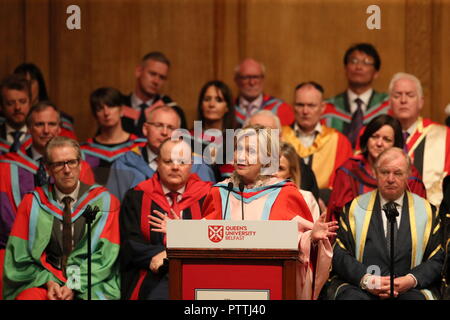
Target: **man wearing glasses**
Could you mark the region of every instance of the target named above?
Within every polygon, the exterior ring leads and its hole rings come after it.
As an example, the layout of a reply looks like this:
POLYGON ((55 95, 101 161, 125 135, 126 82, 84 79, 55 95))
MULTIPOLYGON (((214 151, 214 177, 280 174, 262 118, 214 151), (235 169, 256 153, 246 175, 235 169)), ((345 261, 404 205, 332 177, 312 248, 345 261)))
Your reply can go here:
POLYGON ((86 219, 84 213, 88 205, 99 210, 92 224, 92 256, 91 290, 93 299, 120 299, 117 259, 119 252, 119 201, 104 188, 98 185, 89 186, 80 181, 81 169, 81 153, 79 144, 75 140, 64 137, 54 137, 46 145, 44 156, 47 169, 54 183, 39 187, 25 196, 18 209, 17 216, 7 244, 5 258, 5 298, 21 300, 63 300, 86 299, 88 295, 87 284, 87 269, 86 256, 87 250, 86 219))
MULTIPOLYGON (((127 191, 135 186, 139 183, 152 177, 157 169, 157 156, 161 143, 166 139, 171 137, 173 132, 180 128, 181 122, 179 115, 174 109, 168 106, 162 105, 154 108, 146 113, 147 119, 143 126, 142 131, 147 139, 147 146, 140 148, 139 152, 131 151, 127 152, 113 163, 106 187, 121 200, 127 191)), ((192 171, 205 181, 215 181, 213 170, 207 165, 203 163, 198 164, 197 161, 193 164, 192 171)))
MULTIPOLYGON (((46 185, 49 181, 49 177, 47 173, 43 159, 47 142, 59 135, 61 130, 60 123, 60 114, 58 108, 49 101, 41 101, 30 109, 26 119, 26 124, 31 138, 21 145, 17 152, 9 152, 0 157, 0 264, 2 264, 2 252, 5 246, 20 203, 25 194, 34 190, 35 187, 46 185)), ((85 161, 81 161, 81 167, 80 180, 87 184, 94 184, 94 177, 91 168, 85 161)))
POLYGON ((376 91, 372 88, 373 82, 378 76, 381 64, 381 60, 377 51, 373 45, 366 43, 359 43, 350 47, 346 52, 344 56, 344 68, 348 86, 347 90, 327 100, 327 105, 322 118, 329 127, 332 127, 347 135, 354 149, 361 129, 366 124, 374 117, 383 113, 387 113, 389 107, 388 96, 386 93, 381 93, 376 91))
POLYGON ((291 106, 280 99, 274 97, 263 93, 264 89, 265 67, 255 59, 247 58, 240 63, 235 69, 235 76, 234 78, 239 90, 239 92, 235 107, 237 123, 242 126, 249 117, 258 111, 263 110, 269 110, 279 117, 282 125, 291 125, 294 121, 294 114, 291 106))

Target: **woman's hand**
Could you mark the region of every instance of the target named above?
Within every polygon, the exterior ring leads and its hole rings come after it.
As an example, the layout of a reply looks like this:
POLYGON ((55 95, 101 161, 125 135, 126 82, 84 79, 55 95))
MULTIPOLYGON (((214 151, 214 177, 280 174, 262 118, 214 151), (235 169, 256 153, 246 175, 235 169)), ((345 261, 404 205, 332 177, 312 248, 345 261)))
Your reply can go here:
POLYGON ((335 232, 338 228, 338 222, 336 221, 326 222, 326 212, 323 212, 320 216, 318 220, 314 223, 311 234, 311 239, 313 243, 315 243, 320 240, 326 240, 330 238, 331 237, 336 236, 336 232, 335 232))
MULTIPOLYGON (((157 210, 153 210, 153 213, 157 215, 150 215, 148 216, 149 220, 149 223, 152 227, 151 231, 163 233, 166 233, 166 230, 167 220, 171 220, 171 218, 157 210)), ((180 218, 179 216, 175 214, 175 213, 171 208, 171 212, 174 218, 174 220, 179 220, 180 218)))

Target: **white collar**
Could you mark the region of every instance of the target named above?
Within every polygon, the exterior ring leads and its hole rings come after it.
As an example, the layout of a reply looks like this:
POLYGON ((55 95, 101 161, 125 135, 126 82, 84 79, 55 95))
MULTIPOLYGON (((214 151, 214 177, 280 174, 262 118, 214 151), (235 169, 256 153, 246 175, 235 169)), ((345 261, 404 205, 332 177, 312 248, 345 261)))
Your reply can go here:
POLYGON ((355 93, 350 89, 347 90, 347 93, 350 104, 352 104, 355 100, 356 98, 360 98, 363 102, 364 103, 364 107, 367 107, 369 103, 369 101, 372 95, 373 91, 373 90, 371 87, 370 89, 359 95, 358 95, 355 93))
POLYGON ((36 150, 33 146, 32 144, 31 149, 32 159, 36 161, 37 161, 44 156, 36 150))
POLYGON ((323 128, 319 121, 314 128, 310 133, 305 133, 300 127, 297 122, 295 122, 294 127, 294 131, 300 135, 305 136, 310 136, 317 133, 321 133, 323 129, 323 128))
MULTIPOLYGON (((399 198, 393 201, 397 206, 397 207, 401 213, 401 209, 403 205, 403 200, 405 193, 403 193, 399 198)), ((388 200, 384 199, 380 192, 380 201, 381 209, 386 203, 390 202, 388 200)))
POLYGON ((139 108, 139 107, 142 103, 146 103, 149 107, 150 106, 153 104, 153 98, 146 101, 145 102, 138 97, 135 93, 132 93, 131 98, 131 106, 134 108, 139 108))
POLYGON ((71 203, 75 203, 78 199, 78 195, 80 187, 80 181, 78 181, 77 186, 73 192, 69 194, 66 194, 62 192, 58 189, 56 185, 55 186, 55 190, 56 200, 60 203, 62 203, 62 199, 67 196, 71 197, 74 201, 71 203))
MULTIPOLYGON (((161 185, 163 190, 164 195, 166 195, 171 192, 173 191, 169 190, 167 187, 166 188, 162 182, 161 181, 161 185)), ((186 185, 184 185, 184 186, 176 191, 179 195, 183 195, 184 191, 185 193, 186 185)))
POLYGON ((6 122, 5 121, 6 134, 8 135, 13 132, 18 131, 23 132, 21 133, 25 133, 24 134, 21 138, 27 133, 27 129, 26 125, 24 125, 18 130, 17 130, 12 127, 6 122))
POLYGON ((150 163, 155 160, 156 162, 157 154, 153 152, 149 146, 147 145, 146 147, 147 151, 148 159, 147 159, 149 163, 150 163))
POLYGON ((244 108, 248 106, 249 105, 255 105, 259 107, 262 105, 263 99, 263 94, 261 93, 258 97, 251 102, 250 102, 247 100, 242 96, 239 97, 239 106, 243 107, 244 108))

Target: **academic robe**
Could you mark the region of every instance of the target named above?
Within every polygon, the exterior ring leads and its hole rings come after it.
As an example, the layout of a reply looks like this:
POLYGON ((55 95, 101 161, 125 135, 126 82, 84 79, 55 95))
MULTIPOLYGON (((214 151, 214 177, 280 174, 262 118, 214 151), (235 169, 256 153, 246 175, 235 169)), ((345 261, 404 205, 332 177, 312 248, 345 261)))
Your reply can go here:
POLYGON ((85 158, 93 170, 96 182, 101 185, 105 185, 107 181, 110 172, 110 168, 113 162, 126 152, 138 149, 146 145, 147 140, 143 138, 139 138, 135 135, 131 134, 128 140, 122 143, 111 145, 107 145, 98 143, 92 138, 88 139, 85 143, 81 144, 81 148, 85 158))
POLYGON ((353 154, 351 145, 348 139, 341 133, 335 129, 326 126, 322 126, 322 131, 316 137, 313 144, 310 147, 306 148, 296 136, 292 127, 288 126, 282 126, 282 140, 291 144, 302 159, 311 156, 309 166, 312 161, 312 169, 315 175, 319 189, 326 189, 332 186, 336 169, 342 165, 353 154))
MULTIPOLYGON (((377 188, 377 182, 375 177, 368 172, 368 161, 361 155, 357 155, 347 160, 342 166, 337 169, 329 202, 327 212, 328 214, 327 221, 333 220, 337 220, 345 204, 349 202, 358 196, 373 190, 377 188)), ((426 190, 419 173, 413 165, 411 168, 411 175, 408 179, 408 186, 410 191, 426 199, 426 190)))
MULTIPOLYGON (((142 128, 137 128, 136 123, 140 116, 142 110, 138 110, 131 107, 131 94, 124 97, 124 104, 125 104, 122 108, 123 112, 122 121, 122 128, 126 131, 130 133, 134 134, 139 137, 143 137, 142 128)), ((173 108, 179 116, 181 121, 179 126, 185 130, 187 124, 185 114, 182 108, 174 101, 170 97, 166 95, 157 95, 153 100, 153 104, 146 109, 146 110, 162 105, 166 105, 173 108)))
MULTIPOLYGON (((154 170, 150 168, 143 155, 146 151, 144 147, 137 151, 133 150, 125 153, 121 156, 112 164, 110 174, 106 186, 112 193, 122 201, 126 192, 141 182, 151 178, 155 172, 154 170)), ((204 181, 216 182, 213 170, 209 165, 205 164, 200 156, 194 154, 191 172, 196 174, 204 181)))
MULTIPOLYGON (((272 177, 265 185, 251 189, 245 189, 242 195, 244 200, 244 220, 294 220, 298 222, 299 240, 299 262, 297 270, 297 299, 317 299, 323 285, 326 281, 331 263, 331 255, 332 249, 329 241, 320 241, 315 249, 311 247, 311 232, 314 221, 312 214, 295 184, 287 180, 280 180, 272 177)), ((242 220, 241 193, 236 186, 228 195, 228 182, 231 180, 227 179, 222 182, 213 186, 205 200, 202 210, 202 214, 205 219, 220 220, 242 220), (224 213, 226 205, 228 210, 224 213), (228 207, 226 203, 228 198, 228 207)))
MULTIPOLYGON (((148 215, 154 215, 153 210, 157 210, 165 214, 170 212, 171 207, 164 194, 158 174, 154 174, 153 177, 141 183, 126 193, 122 206, 120 216, 121 244, 121 270, 122 280, 121 285, 122 299, 168 299, 168 276, 166 272, 152 273, 149 268, 152 257, 165 250, 165 235, 157 232, 151 232, 148 215)), ((211 183, 200 180, 196 174, 191 174, 187 182, 182 198, 178 203, 183 219, 201 219, 201 207, 205 197, 211 187, 211 183)))
POLYGON ((414 165, 421 175, 427 191, 427 200, 438 207, 443 199, 442 188, 443 179, 450 173, 450 128, 436 123, 430 120, 419 117, 416 124, 416 129, 408 138, 406 142, 408 154, 411 158, 414 165))
POLYGON ((450 258, 449 252, 450 250, 450 174, 443 180, 443 200, 439 208, 439 215, 441 219, 441 225, 443 232, 442 247, 444 248, 445 256, 442 272, 443 285, 442 288, 442 299, 446 300, 450 300, 450 287, 448 286, 450 277, 450 271, 448 259, 450 258))
MULTIPOLYGON (((323 113, 321 122, 329 127, 336 129, 342 133, 347 134, 348 129, 352 119, 352 115, 350 111, 350 105, 348 99, 347 91, 346 91, 326 100, 326 107, 324 113, 323 113)), ((387 93, 382 93, 374 90, 369 100, 368 107, 364 113, 363 118, 363 124, 366 125, 374 118, 379 115, 388 113, 390 108, 389 103, 389 98, 387 93)))
MULTIPOLYGON (((258 111, 263 110, 268 110, 275 114, 279 118, 282 125, 291 125, 295 119, 295 115, 292 106, 280 99, 263 93, 263 101, 261 106, 259 107, 258 111)), ((237 124, 242 127, 246 120, 250 116, 244 108, 240 107, 237 98, 235 105, 235 111, 237 124)))
MULTIPOLYGON (((0 174, 2 178, 0 180, 0 249, 5 248, 6 242, 12 225, 16 216, 19 205, 26 193, 34 190, 35 186, 35 175, 40 164, 27 155, 26 150, 27 145, 23 144, 17 152, 10 152, 0 157, 0 174)), ((86 184, 90 185, 94 184, 94 177, 91 169, 88 163, 82 160, 81 165, 80 181, 86 184)))
MULTIPOLYGON (((389 276, 390 256, 388 252, 388 243, 386 239, 381 215, 385 213, 381 210, 378 191, 374 190, 360 196, 345 206, 344 212, 340 215, 338 234, 334 248, 332 269, 334 274, 330 279, 327 291, 328 298, 334 299, 349 285, 359 288, 362 277, 367 273, 371 273, 368 268, 375 266, 379 268, 380 276, 389 276)), ((395 274, 397 278, 411 273, 418 281, 417 289, 428 299, 436 298, 438 294, 436 290, 440 283, 440 276, 443 260, 443 252, 441 244, 441 233, 439 219, 435 209, 427 200, 407 191, 404 196, 400 223, 395 243, 395 274)))
MULTIPOLYGON (((4 299, 14 299, 25 290, 43 286, 50 280, 54 281, 61 285, 69 285, 66 283, 79 283, 79 289, 74 289, 76 299, 87 299, 87 239, 85 224, 79 240, 68 258, 68 266, 75 266, 79 271, 79 278, 66 278, 62 270, 58 269, 49 262, 47 253, 54 229, 54 222, 63 220, 63 207, 56 202, 53 191, 54 185, 47 185, 43 187, 37 187, 33 192, 26 195, 19 207, 16 220, 13 227, 6 247, 4 277, 4 299)), ((100 210, 97 214, 92 224, 92 299, 120 299, 118 266, 119 242, 119 201, 103 187, 93 184, 84 194, 80 194, 78 201, 72 206, 72 223, 76 224, 79 219, 85 219, 83 214, 88 204, 92 207, 98 206, 100 210)))

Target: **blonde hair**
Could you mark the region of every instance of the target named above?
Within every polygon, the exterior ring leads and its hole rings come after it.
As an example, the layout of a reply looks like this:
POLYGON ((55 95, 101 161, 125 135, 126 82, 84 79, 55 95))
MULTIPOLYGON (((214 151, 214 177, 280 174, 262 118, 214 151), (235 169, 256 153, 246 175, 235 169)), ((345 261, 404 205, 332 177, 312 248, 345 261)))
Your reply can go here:
POLYGON ((257 136, 258 157, 258 161, 263 165, 262 172, 263 175, 271 175, 278 171, 279 167, 280 150, 280 146, 279 135, 277 134, 274 135, 271 128, 266 127, 258 125, 250 125, 240 129, 236 130, 235 139, 235 150, 236 150, 238 143, 242 138, 246 137, 257 136))
POLYGON ((294 148, 291 144, 286 142, 282 142, 280 146, 280 159, 283 155, 285 157, 289 164, 289 166, 288 170, 290 175, 290 179, 300 188, 301 184, 301 176, 300 163, 300 159, 294 148))

